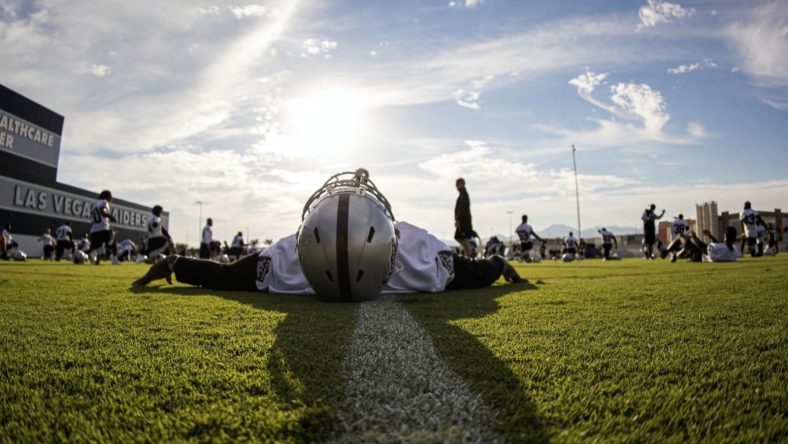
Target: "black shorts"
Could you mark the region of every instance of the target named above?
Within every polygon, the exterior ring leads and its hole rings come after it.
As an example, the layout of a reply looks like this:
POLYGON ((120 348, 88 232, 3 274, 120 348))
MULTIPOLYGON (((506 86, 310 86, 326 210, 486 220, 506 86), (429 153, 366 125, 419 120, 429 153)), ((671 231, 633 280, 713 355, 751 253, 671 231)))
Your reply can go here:
POLYGON ((527 241, 525 242, 521 242, 520 247, 522 252, 524 253, 529 251, 532 249, 533 245, 531 241, 527 241))
POLYGON ((145 254, 149 256, 161 254, 165 254, 169 253, 168 246, 169 248, 169 241, 164 237, 155 237, 153 238, 149 238, 147 242, 147 249, 145 254))
POLYGON ((497 256, 490 259, 474 260, 453 254, 454 279, 446 286, 446 290, 451 290, 474 289, 489 287, 501 276, 504 268, 504 260, 497 256))
POLYGON ((100 246, 109 244, 112 238, 112 232, 108 230, 90 232, 90 237, 91 251, 100 247, 100 246))
POLYGON ((209 259, 210 257, 210 252, 209 245, 205 243, 201 243, 200 245, 199 256, 201 259, 209 259))
POLYGON ((464 240, 468 240, 472 238, 473 229, 463 229, 459 228, 455 230, 454 239, 460 242, 464 240))

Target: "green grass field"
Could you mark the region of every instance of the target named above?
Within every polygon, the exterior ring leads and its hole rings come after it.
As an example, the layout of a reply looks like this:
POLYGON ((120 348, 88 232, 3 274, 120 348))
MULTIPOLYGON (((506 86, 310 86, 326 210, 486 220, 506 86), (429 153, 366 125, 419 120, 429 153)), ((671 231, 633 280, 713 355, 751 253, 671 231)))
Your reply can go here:
MULTIPOLYGON (((786 442, 788 435, 788 254, 770 258, 744 259, 734 264, 700 264, 639 261, 515 264, 532 285, 499 285, 480 291, 396 296, 392 301, 405 309, 425 333, 440 361, 493 413, 487 425, 501 441, 606 442, 786 442)), ((211 291, 164 283, 132 292, 128 284, 148 268, 131 264, 90 266, 33 262, 0 262, 0 441, 130 441, 215 440, 290 441, 349 440, 342 420, 353 407, 346 399, 349 376, 347 361, 362 306, 355 304, 326 304, 311 297, 211 291)), ((386 430, 379 425, 365 431, 364 440, 454 441, 456 425, 448 421, 427 433, 412 429, 386 430)))

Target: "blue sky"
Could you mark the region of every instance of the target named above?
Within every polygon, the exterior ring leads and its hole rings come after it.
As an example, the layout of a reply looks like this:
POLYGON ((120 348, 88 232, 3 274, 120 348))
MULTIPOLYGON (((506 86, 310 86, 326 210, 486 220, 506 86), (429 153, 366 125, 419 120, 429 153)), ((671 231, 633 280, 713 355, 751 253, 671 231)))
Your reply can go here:
POLYGON ((195 242, 199 227, 197 201, 203 201, 202 213, 215 219, 217 237, 228 240, 240 229, 258 238, 278 238, 296 230, 304 201, 330 174, 364 165, 393 205, 395 215, 449 239, 453 231, 454 179, 462 175, 468 183, 475 225, 481 236, 509 231, 509 210, 514 224, 526 212, 537 230, 558 223, 576 225, 571 145, 576 144, 583 226, 637 224, 644 205, 654 202, 670 214, 694 215, 694 204, 717 199, 721 209, 738 210, 745 199, 758 208, 786 208, 788 112, 788 1, 614 1, 536 2, 481 0, 372 2, 368 1, 152 2, 25 1, 3 0, 0 4, 0 77, 4 84, 66 116, 58 180, 93 190, 110 188, 118 198, 163 205, 171 214, 171 231, 179 241, 195 242))

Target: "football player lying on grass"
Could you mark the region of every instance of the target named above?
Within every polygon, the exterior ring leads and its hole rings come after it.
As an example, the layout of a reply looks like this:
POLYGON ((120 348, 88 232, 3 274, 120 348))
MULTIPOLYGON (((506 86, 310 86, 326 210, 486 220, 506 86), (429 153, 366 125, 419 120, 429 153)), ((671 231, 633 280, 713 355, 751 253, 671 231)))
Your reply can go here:
POLYGON ((703 230, 703 234, 709 237, 711 242, 707 244, 697 236, 694 232, 690 232, 690 237, 684 244, 684 246, 676 255, 681 258, 686 258, 690 261, 695 262, 727 262, 736 261, 741 254, 739 249, 735 244, 737 237, 737 230, 733 227, 728 227, 724 234, 724 241, 720 242, 707 230, 703 230))
POLYGON ((479 260, 473 260, 453 254, 448 246, 421 228, 402 221, 395 223, 390 204, 369 179, 367 170, 360 169, 354 173, 346 172, 332 176, 308 201, 302 213, 302 223, 297 233, 280 240, 259 254, 252 254, 230 264, 224 264, 172 255, 152 266, 147 274, 133 283, 135 287, 144 286, 155 280, 166 279, 170 284, 173 272, 179 282, 220 290, 264 291, 287 294, 314 294, 326 301, 364 301, 373 299, 380 293, 436 292, 489 287, 502 276, 509 283, 527 282, 500 256, 479 260))

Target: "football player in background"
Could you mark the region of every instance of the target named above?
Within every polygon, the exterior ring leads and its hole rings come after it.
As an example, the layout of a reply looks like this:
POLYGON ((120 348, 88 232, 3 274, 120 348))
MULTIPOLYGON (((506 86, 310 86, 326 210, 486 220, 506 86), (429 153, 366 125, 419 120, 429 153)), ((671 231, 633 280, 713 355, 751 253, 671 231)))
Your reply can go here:
POLYGON ((646 208, 641 218, 643 222, 644 226, 643 253, 645 259, 654 259, 653 246, 656 242, 656 225, 655 221, 661 219, 665 213, 664 208, 658 217, 655 212, 656 205, 652 203, 648 208, 646 208))
POLYGON ((569 232, 568 236, 566 236, 563 240, 562 255, 562 259, 566 262, 574 260, 577 253, 577 245, 578 245, 576 237, 573 234, 573 232, 569 232))
POLYGON ((239 231, 232 240, 230 249, 229 250, 229 256, 234 256, 235 260, 239 260, 243 254, 243 250, 245 245, 243 237, 243 232, 239 231))
POLYGON ((57 240, 55 254, 55 260, 60 261, 64 254, 65 250, 69 250, 73 256, 75 249, 72 230, 70 226, 70 222, 66 221, 55 230, 55 236, 57 240))
POLYGON ((610 260, 610 253, 615 243, 615 249, 618 250, 617 240, 614 234, 604 227, 600 230, 598 232, 602 238, 603 260, 610 260))
POLYGON ((130 260, 133 256, 137 250, 136 244, 130 239, 125 239, 118 243, 118 254, 117 258, 119 262, 130 260))
POLYGON ((666 249, 661 249, 660 255, 664 259, 669 253, 671 256, 671 262, 675 262, 679 256, 678 252, 687 247, 689 226, 685 220, 683 214, 679 214, 671 224, 671 228, 672 240, 666 249))
POLYGON ((55 247, 55 239, 52 237, 50 228, 46 228, 45 231, 39 239, 43 244, 43 251, 42 260, 53 260, 53 255, 55 247))
POLYGON ((199 257, 202 259, 210 259, 211 255, 211 245, 213 241, 212 232, 212 228, 213 222, 211 218, 207 218, 206 224, 203 228, 202 232, 202 236, 200 246, 199 257))
POLYGON ((517 234, 520 241, 520 257, 527 262, 531 262, 530 251, 534 245, 531 240, 531 236, 544 244, 544 240, 535 233, 532 227, 528 222, 528 216, 524 214, 521 217, 521 224, 516 227, 515 232, 517 234))
POLYGON ((18 248, 18 243, 14 241, 13 237, 11 234, 12 225, 9 221, 0 234, 0 253, 2 253, 2 260, 8 260, 10 259, 8 255, 9 251, 18 248))
POLYGON ((154 261, 159 255, 166 254, 175 254, 174 243, 169 234, 162 224, 161 215, 164 209, 159 205, 155 205, 152 209, 146 220, 147 235, 146 248, 143 254, 148 256, 149 261, 154 261))
POLYGON ((740 216, 740 221, 744 235, 742 239, 742 243, 741 250, 744 251, 744 244, 746 241, 751 257, 758 257, 758 223, 765 224, 758 212, 752 209, 751 202, 747 201, 744 204, 744 208, 740 216))
POLYGON ((99 265, 102 258, 106 256, 106 249, 112 240, 112 233, 110 229, 110 222, 116 222, 116 218, 110 213, 110 205, 113 199, 112 194, 109 190, 103 190, 99 195, 97 200, 93 205, 90 212, 92 221, 90 232, 90 248, 88 252, 91 262, 95 265, 99 265))

